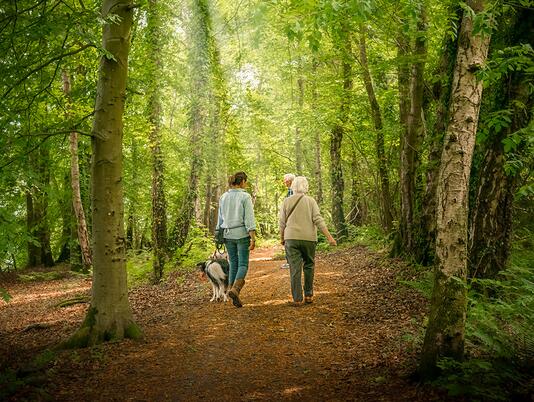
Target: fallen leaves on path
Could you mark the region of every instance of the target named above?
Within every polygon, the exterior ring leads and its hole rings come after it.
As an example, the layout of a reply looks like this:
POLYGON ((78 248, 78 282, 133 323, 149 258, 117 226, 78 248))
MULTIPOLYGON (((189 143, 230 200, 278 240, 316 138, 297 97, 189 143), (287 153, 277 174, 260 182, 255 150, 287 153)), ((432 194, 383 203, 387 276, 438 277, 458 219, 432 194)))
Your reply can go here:
MULTIPOLYGON (((270 400, 327 401, 441 401, 443 397, 410 381, 409 376, 416 367, 418 347, 414 340, 427 304, 419 295, 398 285, 396 278, 403 265, 359 246, 318 256, 316 263, 314 303, 300 307, 290 307, 289 270, 280 268, 281 262, 269 259, 275 250, 261 249, 254 252, 242 297, 244 308, 237 309, 230 303, 210 303, 211 286, 194 273, 183 276, 175 272, 161 285, 138 287, 129 293, 135 319, 146 332, 143 342, 124 341, 80 350, 58 352, 33 381, 21 387, 10 399, 48 399, 62 401, 237 401, 270 400)), ((88 305, 78 304, 63 308, 56 306, 62 300, 90 293, 90 279, 68 276, 54 281, 34 283, 12 283, 7 287, 14 300, 0 305, 1 366, 22 371, 39 353, 65 339, 81 324, 88 305), (30 328, 36 322, 44 325, 30 328)))

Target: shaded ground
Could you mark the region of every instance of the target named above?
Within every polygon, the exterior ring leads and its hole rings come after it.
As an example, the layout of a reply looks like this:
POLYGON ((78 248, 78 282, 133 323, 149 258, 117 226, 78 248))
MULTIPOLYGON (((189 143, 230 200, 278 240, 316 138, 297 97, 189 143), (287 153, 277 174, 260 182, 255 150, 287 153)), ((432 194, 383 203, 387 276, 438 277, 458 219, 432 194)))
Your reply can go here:
POLYGON ((253 254, 246 285, 242 292, 243 308, 237 309, 230 303, 210 303, 211 286, 197 275, 173 276, 163 285, 136 288, 129 295, 136 319, 145 331, 146 339, 140 343, 128 341, 75 351, 53 353, 41 352, 69 336, 81 323, 88 304, 57 307, 59 301, 89 292, 90 280, 66 274, 65 278, 47 282, 7 284, 13 299, 8 305, 0 301, 0 363, 3 373, 7 367, 16 370, 25 383, 10 396, 10 400, 45 399, 61 401, 235 401, 266 400, 333 401, 424 401, 443 400, 443 396, 409 381, 409 375, 415 368, 417 351, 413 344, 413 337, 426 307, 425 301, 411 290, 399 289, 396 278, 402 266, 359 247, 318 256, 317 260, 314 303, 301 307, 289 307, 289 271, 280 268, 281 261, 270 260, 276 249, 257 250, 253 254), (40 369, 36 371, 30 363, 40 352, 40 369))

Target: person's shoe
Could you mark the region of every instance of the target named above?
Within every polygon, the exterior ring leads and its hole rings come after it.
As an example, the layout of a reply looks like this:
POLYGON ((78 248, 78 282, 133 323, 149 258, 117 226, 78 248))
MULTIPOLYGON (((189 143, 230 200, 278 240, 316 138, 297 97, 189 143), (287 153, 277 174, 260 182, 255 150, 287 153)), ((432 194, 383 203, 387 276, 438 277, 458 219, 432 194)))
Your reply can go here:
POLYGON ((243 287, 245 283, 245 279, 237 279, 228 293, 228 295, 232 300, 234 306, 240 308, 238 307, 242 307, 242 303, 239 297, 240 292, 243 287))
POLYGON ((305 296, 304 302, 307 304, 309 304, 313 303, 313 296, 305 296))
POLYGON ((282 264, 280 268, 283 269, 289 269, 290 267, 288 263, 283 263, 285 264, 282 264))
POLYGON ((300 307, 304 305, 303 301, 289 301, 287 302, 288 306, 295 307, 300 307))

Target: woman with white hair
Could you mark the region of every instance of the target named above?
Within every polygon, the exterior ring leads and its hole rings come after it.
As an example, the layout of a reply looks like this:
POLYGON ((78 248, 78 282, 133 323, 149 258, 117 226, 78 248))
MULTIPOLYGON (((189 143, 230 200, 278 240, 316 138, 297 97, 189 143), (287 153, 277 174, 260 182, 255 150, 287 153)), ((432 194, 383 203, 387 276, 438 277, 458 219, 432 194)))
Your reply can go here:
POLYGON ((305 176, 297 176, 293 181, 291 187, 293 195, 285 199, 280 210, 279 221, 281 241, 285 246, 285 250, 290 266, 291 289, 294 305, 302 305, 303 300, 302 277, 302 271, 304 271, 304 303, 312 303, 313 299, 314 260, 317 241, 317 227, 325 235, 330 245, 338 245, 330 233, 321 215, 316 201, 307 194, 309 186, 305 176))

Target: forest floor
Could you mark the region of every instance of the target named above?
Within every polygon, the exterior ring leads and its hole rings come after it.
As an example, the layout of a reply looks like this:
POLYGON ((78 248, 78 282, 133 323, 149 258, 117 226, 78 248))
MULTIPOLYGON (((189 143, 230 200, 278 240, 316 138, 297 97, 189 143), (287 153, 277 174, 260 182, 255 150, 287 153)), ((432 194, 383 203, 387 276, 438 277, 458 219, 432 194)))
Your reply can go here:
POLYGON ((210 303, 211 285, 197 273, 173 274, 161 285, 137 287, 130 292, 130 299, 136 321, 145 331, 144 341, 125 341, 72 351, 52 351, 54 346, 74 332, 84 318, 88 303, 59 307, 59 301, 90 294, 91 279, 65 272, 56 279, 38 282, 25 282, 15 278, 3 283, 13 298, 8 304, 0 300, 0 399, 13 400, 100 401, 278 401, 430 401, 445 400, 444 395, 431 388, 419 385, 409 378, 416 368, 418 348, 416 340, 428 303, 416 292, 399 284, 398 277, 410 271, 401 262, 389 259, 364 247, 358 246, 317 255, 314 303, 298 307, 290 306, 289 270, 280 268, 282 261, 272 259, 274 254, 281 252, 280 247, 257 249, 251 255, 251 264, 242 296, 244 307, 237 310, 231 303, 210 303))

